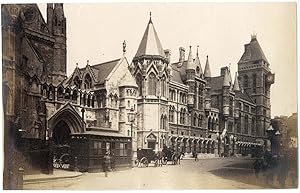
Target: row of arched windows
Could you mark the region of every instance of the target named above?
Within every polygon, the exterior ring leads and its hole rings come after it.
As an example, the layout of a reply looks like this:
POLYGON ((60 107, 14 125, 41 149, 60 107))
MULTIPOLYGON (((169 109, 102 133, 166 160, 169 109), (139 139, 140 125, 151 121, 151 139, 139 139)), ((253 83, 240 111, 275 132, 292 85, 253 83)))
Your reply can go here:
MULTIPOLYGON (((92 87, 92 79, 90 75, 88 74, 86 74, 83 80, 83 89, 91 89, 92 87)), ((81 81, 78 76, 76 76, 73 81, 74 85, 79 89, 81 89, 81 81)))
MULTIPOLYGON (((148 79, 148 95, 152 95, 156 96, 157 94, 158 81, 156 76, 153 72, 149 74, 148 79)), ((166 78, 164 75, 161 80, 161 96, 166 97, 167 97, 167 85, 166 78)), ((136 80, 138 87, 139 95, 140 97, 143 93, 142 94, 143 84, 143 79, 142 75, 138 74, 137 73, 136 80)))
MULTIPOLYGON (((257 78, 256 74, 252 74, 252 78, 251 76, 252 80, 252 89, 253 93, 256 93, 256 89, 257 83, 256 85, 257 79, 257 78)), ((249 79, 248 75, 244 75, 244 85, 243 83, 244 88, 248 88, 250 86, 249 83, 249 79)))
POLYGON ((116 108, 118 107, 118 96, 116 94, 112 95, 114 94, 109 94, 109 98, 110 106, 116 108))
POLYGON ((208 120, 207 125, 208 123, 208 130, 214 131, 218 129, 219 123, 219 122, 218 118, 209 117, 208 120))
POLYGON ((62 87, 64 86, 60 86, 57 88, 57 92, 55 92, 55 87, 52 85, 49 86, 45 84, 41 86, 41 95, 46 98, 50 100, 55 100, 56 97, 58 101, 69 101, 73 103, 89 107, 94 107, 94 103, 95 99, 94 95, 92 93, 82 92, 78 90, 76 89, 78 88, 72 89, 68 87, 66 88, 62 87), (76 100, 80 99, 79 100, 79 101, 76 100))
POLYGON ((194 113, 193 122, 193 126, 197 126, 200 127, 202 126, 203 116, 201 114, 197 115, 197 113, 194 113))

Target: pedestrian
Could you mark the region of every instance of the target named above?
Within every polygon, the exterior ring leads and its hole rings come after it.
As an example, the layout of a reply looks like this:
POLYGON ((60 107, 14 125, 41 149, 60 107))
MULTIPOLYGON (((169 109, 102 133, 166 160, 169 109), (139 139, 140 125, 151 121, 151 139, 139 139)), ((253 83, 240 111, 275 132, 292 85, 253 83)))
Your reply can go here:
POLYGON ((108 172, 110 168, 110 158, 109 153, 107 150, 103 158, 103 169, 105 173, 105 177, 108 177, 108 172))
POLYGON ((111 162, 111 168, 114 172, 115 168, 115 159, 116 161, 114 151, 112 151, 110 155, 111 159, 110 158, 111 162))
POLYGON ((196 151, 195 151, 194 155, 195 153, 195 161, 198 161, 198 155, 196 151))

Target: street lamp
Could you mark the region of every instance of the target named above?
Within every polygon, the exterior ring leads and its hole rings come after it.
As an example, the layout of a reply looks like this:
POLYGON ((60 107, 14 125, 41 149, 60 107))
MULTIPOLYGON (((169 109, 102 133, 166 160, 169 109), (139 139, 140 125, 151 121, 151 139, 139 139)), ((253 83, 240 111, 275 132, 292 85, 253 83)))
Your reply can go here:
POLYGON ((131 152, 132 164, 133 162, 133 150, 134 152, 133 145, 133 124, 135 120, 135 115, 136 115, 133 108, 131 106, 130 112, 128 112, 128 119, 131 124, 131 138, 132 148, 131 146, 132 150, 131 152))

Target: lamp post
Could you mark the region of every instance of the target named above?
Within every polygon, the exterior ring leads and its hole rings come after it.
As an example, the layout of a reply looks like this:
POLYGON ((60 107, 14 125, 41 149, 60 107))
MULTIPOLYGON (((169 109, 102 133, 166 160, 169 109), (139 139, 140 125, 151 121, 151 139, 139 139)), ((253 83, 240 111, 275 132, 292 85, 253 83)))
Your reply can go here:
POLYGON ((134 147, 133 138, 133 124, 135 120, 135 117, 136 113, 135 113, 133 108, 131 106, 130 112, 128 114, 128 119, 130 123, 131 129, 131 141, 132 145, 131 149, 132 147, 131 152, 131 160, 133 164, 134 159, 133 161, 134 151, 133 145, 134 147))

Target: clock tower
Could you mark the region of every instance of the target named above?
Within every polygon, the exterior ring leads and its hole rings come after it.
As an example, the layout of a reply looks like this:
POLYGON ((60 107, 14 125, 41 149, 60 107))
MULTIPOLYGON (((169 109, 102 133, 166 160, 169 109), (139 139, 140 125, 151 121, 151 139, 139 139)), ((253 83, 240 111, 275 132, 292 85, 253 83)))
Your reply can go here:
MULTIPOLYGON (((261 48, 257 40, 256 35, 252 35, 250 43, 245 44, 245 49, 243 54, 241 58, 238 63, 238 69, 239 79, 244 92, 250 96, 250 97, 256 105, 256 109, 249 109, 249 111, 255 111, 254 114, 256 113, 256 129, 253 135, 262 137, 266 137, 266 129, 269 127, 271 118, 270 90, 271 85, 274 83, 275 75, 271 73, 270 65, 261 48)), ((244 108, 245 111, 248 108, 244 108)))

